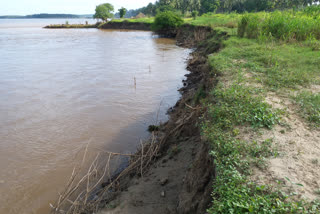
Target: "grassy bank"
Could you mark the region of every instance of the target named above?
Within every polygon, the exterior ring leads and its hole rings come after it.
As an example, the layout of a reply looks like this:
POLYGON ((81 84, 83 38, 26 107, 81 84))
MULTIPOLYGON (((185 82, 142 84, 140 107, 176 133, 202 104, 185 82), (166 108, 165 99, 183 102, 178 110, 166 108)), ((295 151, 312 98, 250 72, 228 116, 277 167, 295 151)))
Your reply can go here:
MULTIPOLYGON (((213 182, 213 204, 208 213, 320 213, 320 203, 316 187, 313 192, 314 196, 311 200, 304 196, 304 188, 309 188, 301 177, 273 177, 273 181, 260 180, 255 178, 255 174, 262 174, 270 169, 272 160, 286 158, 287 151, 280 147, 277 141, 282 139, 275 133, 279 129, 283 137, 292 130, 292 118, 296 116, 306 129, 317 133, 319 125, 320 106, 318 89, 320 77, 319 27, 320 19, 304 12, 288 12, 261 13, 240 15, 218 15, 212 16, 212 20, 206 16, 190 22, 197 24, 204 24, 227 28, 238 27, 237 33, 224 42, 224 48, 218 53, 209 56, 209 61, 214 75, 218 75, 219 83, 202 101, 207 110, 202 124, 203 136, 209 141, 212 148, 211 153, 214 159, 216 167, 216 178, 213 182), (279 98, 279 103, 269 102, 273 98, 279 98)), ((319 188, 318 183, 314 186, 319 188)), ((317 180, 316 175, 313 180, 317 180)))
POLYGON ((293 192, 284 191, 282 187, 286 186, 285 177, 276 181, 276 185, 267 183, 260 185, 251 179, 254 167, 264 171, 268 166, 268 158, 275 158, 286 151, 278 151, 273 138, 265 139, 262 136, 264 132, 270 132, 276 125, 286 129, 288 125, 281 118, 289 113, 284 109, 273 108, 271 104, 265 101, 271 92, 281 93, 285 99, 292 99, 293 104, 297 99, 298 107, 296 113, 307 119, 306 124, 311 123, 315 126, 319 124, 319 93, 305 92, 311 85, 319 84, 319 51, 315 51, 303 43, 297 43, 289 44, 277 42, 266 42, 262 43, 258 41, 235 37, 231 37, 225 44, 225 48, 220 52, 209 57, 210 63, 214 71, 220 75, 220 85, 212 90, 204 102, 208 109, 203 126, 203 135, 209 140, 212 147, 211 153, 215 160, 217 172, 217 177, 214 182, 213 205, 210 209, 210 213, 320 213, 320 203, 315 201, 311 203, 304 200, 296 200, 293 192), (257 137, 249 140, 244 137, 249 132, 256 133, 257 137))

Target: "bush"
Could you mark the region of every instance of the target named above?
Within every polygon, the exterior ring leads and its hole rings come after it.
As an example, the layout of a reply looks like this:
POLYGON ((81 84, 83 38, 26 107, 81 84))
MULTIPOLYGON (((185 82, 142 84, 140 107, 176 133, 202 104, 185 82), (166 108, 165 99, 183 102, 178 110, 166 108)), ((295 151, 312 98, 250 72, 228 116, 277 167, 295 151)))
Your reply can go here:
POLYGON ((167 11, 165 12, 161 12, 156 15, 154 22, 152 26, 152 30, 156 31, 160 31, 175 30, 175 29, 183 24, 183 19, 175 13, 171 11, 167 11))
POLYGON ((195 20, 197 17, 199 13, 197 12, 199 11, 193 11, 192 14, 193 19, 195 20))

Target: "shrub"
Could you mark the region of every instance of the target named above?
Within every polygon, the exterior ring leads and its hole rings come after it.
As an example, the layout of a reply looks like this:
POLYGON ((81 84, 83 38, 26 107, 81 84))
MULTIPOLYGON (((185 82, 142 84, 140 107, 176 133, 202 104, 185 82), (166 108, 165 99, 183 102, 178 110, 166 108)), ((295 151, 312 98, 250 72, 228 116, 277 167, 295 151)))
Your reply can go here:
POLYGON ((192 14, 193 19, 195 20, 197 17, 199 13, 197 12, 199 11, 193 11, 192 14))
POLYGON ((183 19, 175 13, 171 11, 167 11, 165 12, 161 12, 156 15, 154 22, 152 26, 152 30, 156 31, 160 31, 173 30, 182 25, 183 23, 183 19))

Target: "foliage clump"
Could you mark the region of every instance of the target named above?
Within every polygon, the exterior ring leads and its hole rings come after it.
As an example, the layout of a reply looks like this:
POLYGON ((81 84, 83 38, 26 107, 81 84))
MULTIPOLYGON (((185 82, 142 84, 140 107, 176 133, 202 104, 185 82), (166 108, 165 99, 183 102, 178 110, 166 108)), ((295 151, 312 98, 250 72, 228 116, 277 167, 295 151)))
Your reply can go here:
POLYGON ((120 18, 124 18, 125 14, 126 16, 127 10, 127 9, 123 7, 118 10, 119 12, 120 18))
POLYGON ((113 13, 111 13, 115 10, 114 9, 113 5, 112 5, 108 3, 104 3, 106 4, 101 4, 97 6, 96 5, 95 13, 93 17, 93 18, 98 19, 102 19, 104 21, 108 21, 108 19, 113 17, 113 13))
POLYGON ((194 20, 196 19, 199 13, 198 11, 192 11, 192 16, 194 20))
POLYGON ((171 11, 167 11, 165 12, 161 12, 156 15, 152 28, 155 31, 163 31, 174 30, 183 24, 184 21, 183 20, 180 16, 175 13, 171 11))

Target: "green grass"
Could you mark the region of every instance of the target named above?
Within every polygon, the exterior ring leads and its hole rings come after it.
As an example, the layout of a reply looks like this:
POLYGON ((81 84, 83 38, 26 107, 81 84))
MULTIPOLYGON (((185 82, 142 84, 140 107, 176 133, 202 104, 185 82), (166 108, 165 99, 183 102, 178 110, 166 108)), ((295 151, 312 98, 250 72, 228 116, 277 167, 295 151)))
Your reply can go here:
POLYGON ((238 19, 242 16, 240 15, 235 13, 232 13, 228 14, 205 14, 196 18, 196 19, 191 18, 185 19, 186 22, 190 24, 197 25, 206 26, 217 27, 221 27, 236 28, 237 26, 238 19))
POLYGON ((243 71, 250 73, 252 76, 252 81, 259 83, 261 83, 269 88, 276 90, 280 88, 297 88, 297 86, 305 86, 319 83, 320 71, 320 53, 307 45, 303 43, 295 43, 291 44, 276 42, 260 42, 256 40, 242 38, 232 37, 224 43, 225 48, 218 54, 209 57, 211 65, 219 71, 222 71, 232 73, 236 73, 243 71))
POLYGON ((211 120, 213 120, 221 129, 226 130, 231 128, 236 125, 244 125, 248 124, 256 128, 272 128, 273 125, 279 122, 279 116, 277 112, 271 109, 271 106, 263 102, 263 96, 256 96, 260 93, 259 89, 248 87, 236 83, 231 86, 227 88, 219 87, 212 92, 212 95, 217 103, 213 105, 209 105, 208 113, 211 120))
POLYGON ((146 17, 144 18, 129 18, 117 19, 113 19, 112 22, 125 22, 123 21, 132 22, 138 22, 149 23, 153 23, 154 21, 154 17, 146 17))
POLYGON ((297 102, 301 109, 301 113, 303 117, 307 119, 311 124, 317 127, 320 127, 320 95, 319 93, 315 94, 306 91, 298 94, 295 98, 296 102, 297 102))

